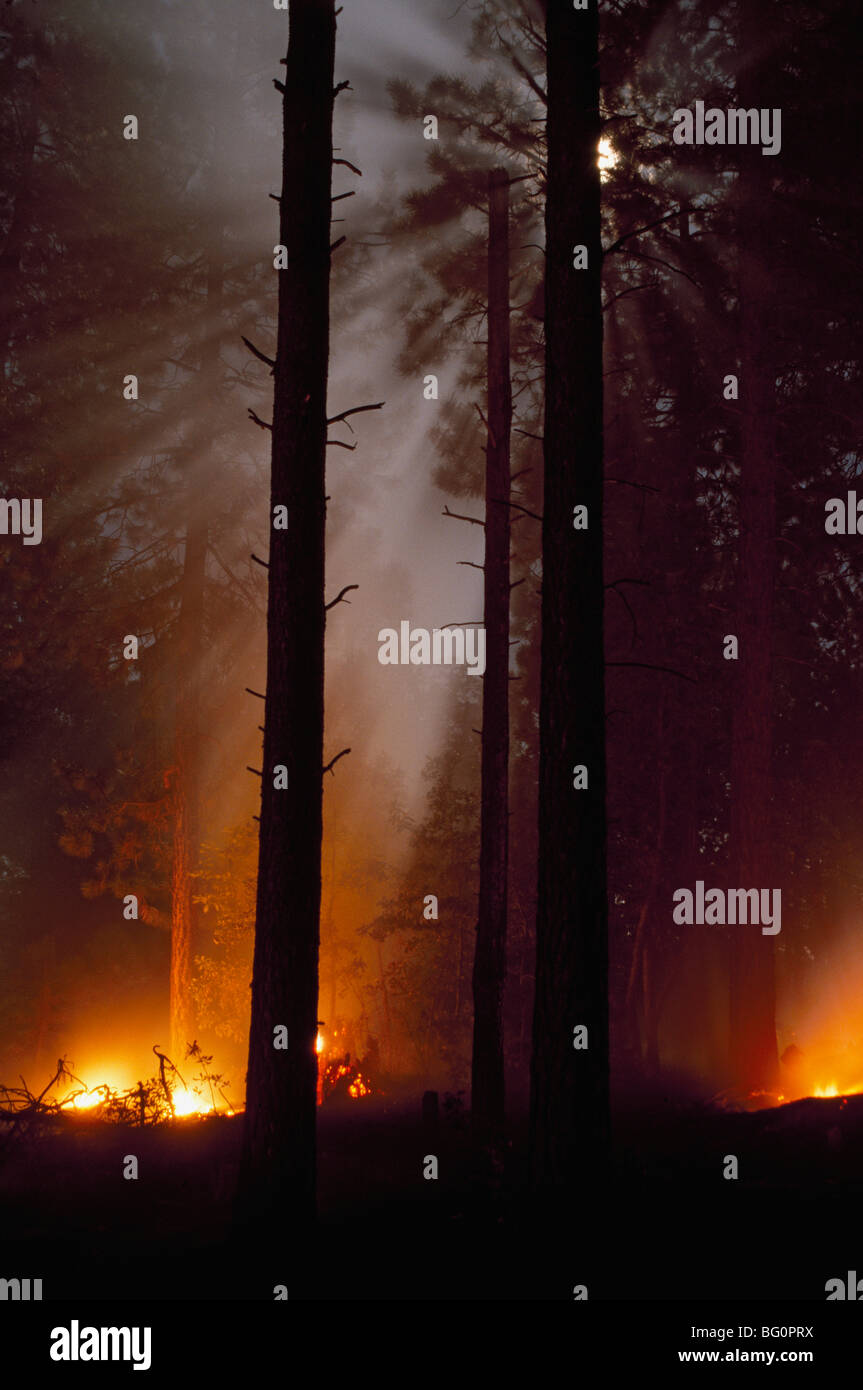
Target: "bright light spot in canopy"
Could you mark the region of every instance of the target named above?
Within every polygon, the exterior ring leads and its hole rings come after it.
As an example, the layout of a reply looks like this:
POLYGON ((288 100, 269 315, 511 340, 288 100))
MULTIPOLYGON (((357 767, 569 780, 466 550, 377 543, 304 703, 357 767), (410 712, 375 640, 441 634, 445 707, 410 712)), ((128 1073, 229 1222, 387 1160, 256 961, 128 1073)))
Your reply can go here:
POLYGON ((602 137, 598 145, 598 162, 601 180, 604 181, 608 176, 608 172, 619 164, 619 156, 608 138, 602 137))

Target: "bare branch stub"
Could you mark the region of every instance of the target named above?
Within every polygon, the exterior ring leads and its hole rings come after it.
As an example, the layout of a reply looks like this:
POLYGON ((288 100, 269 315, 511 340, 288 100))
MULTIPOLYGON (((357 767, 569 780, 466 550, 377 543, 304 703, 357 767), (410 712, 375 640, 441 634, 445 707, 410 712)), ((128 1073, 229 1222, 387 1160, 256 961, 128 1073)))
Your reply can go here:
POLYGON ((252 767, 247 764, 246 770, 259 777, 263 778, 263 772, 252 767))
POLYGON ((342 91, 353 91, 349 80, 345 80, 338 83, 333 89, 333 95, 335 99, 342 91))
MULTIPOLYGON (((326 422, 328 427, 333 424, 343 422, 347 422, 349 416, 359 413, 382 409, 386 402, 382 402, 364 405, 346 410, 332 417, 328 417, 326 422)), ((352 429, 351 425, 347 426, 352 429)))
POLYGON ((347 238, 343 235, 334 242, 330 244, 330 252, 331 254, 342 246, 346 242, 347 238))
POLYGON ((334 202, 356 196, 356 190, 353 190, 331 197, 331 202, 334 202))
POLYGON ((353 451, 357 449, 357 444, 351 444, 337 440, 326 440, 327 447, 331 446, 340 447, 349 451, 353 451))
POLYGON ((343 597, 349 592, 358 589, 360 585, 352 584, 344 587, 333 601, 325 605, 324 612, 328 611, 340 602, 350 602, 343 597))
POLYGON ((251 420, 261 428, 265 430, 272 431, 272 424, 269 423, 261 419, 252 408, 248 408, 248 415, 251 420))
POLYGON ((654 486, 629 480, 612 477, 607 477, 603 480, 607 483, 629 486, 636 489, 655 493, 659 494, 662 490, 654 486))
POLYGON ((674 668, 635 661, 608 661, 604 664, 608 667, 630 667, 654 671, 673 675, 690 683, 699 684, 697 678, 688 675, 674 668))
POLYGON ((274 370, 276 363, 275 359, 271 358, 259 349, 245 336, 241 335, 242 341, 253 355, 274 370))
POLYGON ((454 519, 458 519, 483 527, 485 526, 485 521, 483 520, 455 513, 449 510, 448 506, 445 506, 441 515, 454 519))
POLYGON ((266 701, 266 696, 248 687, 245 688, 245 693, 248 693, 253 696, 262 700, 262 701, 266 701))
POLYGON ((608 590, 614 592, 624 605, 630 620, 632 632, 632 642, 637 644, 639 637, 637 619, 632 607, 624 593, 618 589, 615 584, 603 586, 608 590))
POLYGON ((486 429, 492 448, 496 448, 496 442, 495 437, 488 420, 479 405, 474 401, 474 406, 478 413, 482 422, 486 429))
POLYGON ((362 171, 349 161, 344 159, 334 158, 332 162, 335 165, 339 165, 347 167, 353 172, 359 176, 362 176, 362 171))
POLYGON ((267 569, 269 568, 269 563, 261 559, 253 553, 251 553, 250 557, 254 562, 263 567, 267 569))
POLYGON ((502 499, 490 498, 492 502, 499 505, 505 505, 526 515, 541 522, 543 517, 520 504, 502 499))
POLYGON ((351 752, 351 748, 345 748, 338 753, 322 770, 322 776, 329 772, 332 774, 333 767, 340 759, 351 752))

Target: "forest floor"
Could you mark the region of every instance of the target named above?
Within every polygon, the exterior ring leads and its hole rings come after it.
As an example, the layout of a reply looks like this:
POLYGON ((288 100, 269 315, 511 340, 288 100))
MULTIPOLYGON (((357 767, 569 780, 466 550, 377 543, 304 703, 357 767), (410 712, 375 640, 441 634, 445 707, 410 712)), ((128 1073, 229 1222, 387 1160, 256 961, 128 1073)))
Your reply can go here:
POLYGON ((496 1163, 474 1148, 462 1114, 444 1115, 435 1130, 422 1124, 420 1100, 338 1102, 319 1111, 319 1222, 313 1261, 293 1270, 290 1250, 283 1262, 239 1260, 229 1238, 242 1118, 212 1119, 141 1129, 119 1128, 75 1116, 54 1130, 15 1143, 0 1159, 1 1276, 43 1278, 44 1298, 167 1299, 272 1299, 275 1283, 288 1284, 291 1300, 571 1300, 574 1285, 589 1283, 591 1299, 825 1299, 824 1282, 863 1265, 863 1096, 803 1102, 750 1114, 731 1113, 653 1095, 649 1106, 630 1104, 616 1112, 614 1159, 606 1190, 576 1194, 577 1226, 569 1236, 556 1221, 540 1223, 525 1199, 526 1126, 517 1124, 504 1161, 496 1163), (138 1179, 122 1178, 128 1155, 138 1158, 138 1179), (437 1181, 422 1175, 429 1154, 438 1159, 437 1181), (732 1154, 738 1161, 738 1178, 724 1178, 732 1154))

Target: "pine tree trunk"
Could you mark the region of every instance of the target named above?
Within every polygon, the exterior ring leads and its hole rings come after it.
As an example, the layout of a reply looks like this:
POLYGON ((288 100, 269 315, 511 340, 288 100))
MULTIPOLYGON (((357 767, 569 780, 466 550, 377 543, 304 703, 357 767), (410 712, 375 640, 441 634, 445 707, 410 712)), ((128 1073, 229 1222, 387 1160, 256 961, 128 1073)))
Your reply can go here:
POLYGON ((488 436, 486 449, 484 599, 486 651, 482 709, 481 820, 479 909, 473 972, 474 1022, 472 1060, 472 1121, 476 1131, 491 1139, 503 1134, 505 1118, 505 1090, 502 1013, 506 968, 508 843, 510 532, 510 443, 512 408, 510 372, 509 242, 509 175, 501 169, 489 174, 488 335, 488 436))
MULTIPOLYGON (((770 849, 771 823, 772 656, 776 542, 776 372, 771 360, 769 326, 768 223, 766 190, 760 157, 754 169, 753 151, 741 152, 743 166, 740 178, 740 268, 739 283, 741 444, 736 632, 740 654, 736 665, 731 758, 731 836, 733 887, 775 888, 770 849)), ((752 924, 731 928, 730 1030, 733 1082, 747 1091, 774 1088, 778 1081, 775 1011, 774 939, 752 924)))
POLYGON ((209 449, 212 429, 212 402, 220 389, 219 354, 224 272, 221 234, 207 253, 205 299, 199 355, 197 400, 198 422, 186 462, 189 473, 186 500, 187 521, 177 645, 173 767, 173 822, 170 985, 170 1054, 176 1065, 182 1064, 188 1044, 197 1036, 192 981, 195 949, 200 946, 200 912, 193 900, 199 889, 195 874, 198 868, 201 837, 202 760, 201 689, 205 645, 204 616, 209 524, 206 496, 202 498, 195 469, 197 447, 203 454, 209 449))
POLYGON ((535 1188, 554 1191, 564 1204, 576 1201, 577 1177, 601 1172, 608 1133, 608 1000, 603 613, 602 347, 597 6, 576 12, 569 0, 548 0, 546 31, 548 71, 548 167, 546 205, 546 397, 544 433, 545 485, 544 490, 536 993, 533 1032, 531 1107, 532 1176, 535 1188), (588 1049, 574 1050, 574 1027, 588 1028, 588 1049), (573 768, 587 768, 588 789, 573 789, 573 768), (575 506, 587 507, 588 529, 573 529, 575 506), (587 247, 587 269, 573 268, 576 246, 587 247))
POLYGON ((177 646, 173 770, 173 824, 170 985, 170 1056, 179 1067, 185 1056, 186 1046, 196 1038, 191 986, 197 912, 192 899, 197 887, 194 877, 200 840, 200 671, 203 647, 202 633, 208 529, 200 514, 201 500, 190 496, 188 502, 191 517, 187 524, 177 646))
POLYGON ((320 929, 324 669, 324 576, 326 405, 328 367, 333 78, 335 38, 334 0, 290 0, 290 38, 285 79, 282 195, 280 205, 280 242, 288 248, 288 269, 279 271, 278 337, 272 441, 272 506, 288 506, 288 530, 270 529, 267 681, 256 929, 241 1195, 247 1219, 270 1221, 266 1236, 275 1239, 289 1221, 294 1235, 306 1228, 314 1213, 315 1193, 318 962, 320 929), (274 1028, 288 1028, 288 1049, 274 1048, 274 1028), (288 789, 276 790, 274 768, 287 767, 288 789))
MULTIPOLYGON (((738 150, 737 227, 739 254, 740 453, 739 532, 736 633, 740 652, 734 670, 735 684, 731 760, 731 862, 735 888, 776 888, 771 848, 772 656, 776 563, 777 415, 777 373, 772 335, 771 242, 781 228, 773 226, 771 175, 757 145, 738 150)), ((779 1077, 775 1016, 774 938, 751 924, 731 928, 730 1047, 733 1083, 745 1091, 777 1089, 779 1077)), ((762 7, 754 4, 740 10, 741 50, 747 57, 739 83, 738 99, 740 106, 763 105, 772 74, 766 54, 762 7)))

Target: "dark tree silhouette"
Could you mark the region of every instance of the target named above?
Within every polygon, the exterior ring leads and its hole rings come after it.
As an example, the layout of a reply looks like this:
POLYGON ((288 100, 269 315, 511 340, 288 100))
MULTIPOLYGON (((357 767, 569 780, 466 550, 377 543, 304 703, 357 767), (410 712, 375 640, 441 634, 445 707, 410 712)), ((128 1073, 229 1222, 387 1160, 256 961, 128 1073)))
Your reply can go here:
POLYGON ((608 1084, 607 939, 602 529, 602 350, 599 137, 598 21, 595 3, 577 12, 567 0, 548 0, 546 26, 548 77, 548 172, 546 206, 546 403, 545 407, 537 953, 531 1100, 532 1175, 535 1186, 572 1196, 576 1172, 602 1164, 607 1134, 608 1084), (587 1027, 587 1050, 574 1050, 574 1028, 587 1027), (575 507, 587 508, 587 529, 574 529, 575 507), (586 768, 587 788, 574 790, 574 767, 586 768), (575 268, 574 248, 586 248, 587 268, 575 268))
POLYGON ((272 430, 271 507, 288 507, 289 528, 271 530, 267 635, 267 686, 263 762, 260 850, 244 1150, 241 1175, 241 1200, 260 1218, 304 1224, 313 1214, 315 1198, 316 1052, 322 820, 326 398, 328 370, 333 78, 335 38, 335 0, 291 0, 289 46, 284 87, 283 178, 280 205, 280 243, 287 247, 289 268, 279 271, 278 333, 272 430), (288 1028, 288 1049, 274 1047, 274 1028, 288 1028), (287 788, 275 785, 285 779, 274 770, 287 769, 287 788))
MULTIPOLYGON (((770 329, 776 316, 769 268, 772 236, 776 234, 774 202, 758 148, 740 148, 736 214, 739 259, 738 320, 741 387, 739 515, 736 633, 740 646, 734 691, 731 755, 731 853, 736 885, 747 889, 772 884, 771 861, 775 864, 771 830, 773 707, 773 658, 777 556, 777 352, 770 329)), ((774 939, 749 929, 731 935, 730 1008, 731 1073, 736 1084, 746 1090, 777 1087, 779 1078, 775 1009, 774 939)), ((763 16, 748 9, 741 13, 741 37, 747 54, 759 53, 763 16)), ((741 82, 741 105, 757 94, 761 102, 766 78, 762 62, 750 60, 741 82)))
POLYGON ((485 499, 484 618, 486 637, 486 666, 483 683, 480 878, 478 922, 473 974, 474 1021, 472 1063, 472 1119, 477 1130, 491 1137, 503 1133, 505 1113, 505 1091, 502 1010, 506 968, 508 857, 510 530, 510 440, 512 409, 510 370, 509 242, 509 174, 500 168, 489 174, 488 326, 488 402, 485 499))

